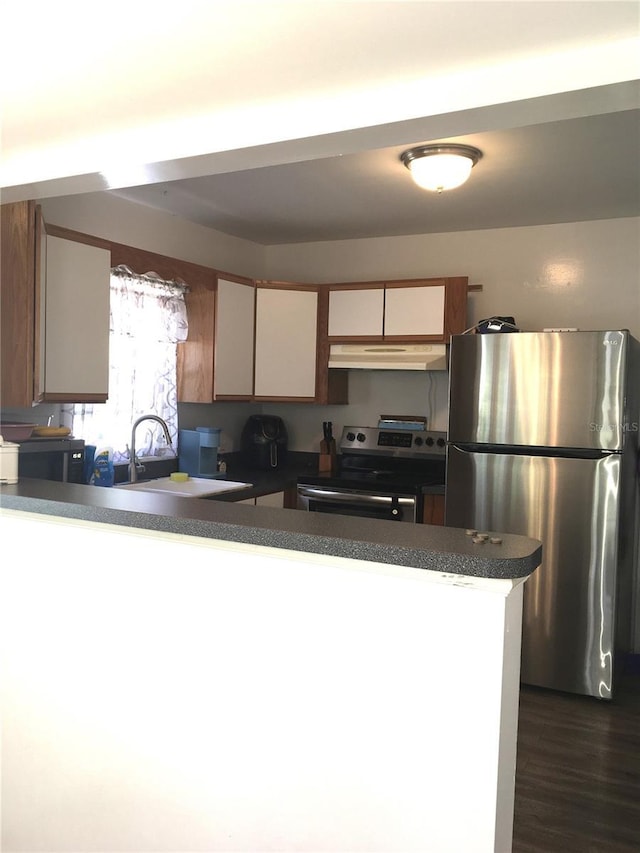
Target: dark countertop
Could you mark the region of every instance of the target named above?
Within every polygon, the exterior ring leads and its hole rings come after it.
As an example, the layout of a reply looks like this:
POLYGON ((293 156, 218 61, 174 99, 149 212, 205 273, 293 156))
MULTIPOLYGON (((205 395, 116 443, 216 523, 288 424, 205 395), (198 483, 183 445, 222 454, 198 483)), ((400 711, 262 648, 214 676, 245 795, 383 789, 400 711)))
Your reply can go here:
MULTIPOLYGON (((261 470, 247 467, 240 453, 223 454, 219 457, 227 464, 226 478, 237 481, 253 483, 253 488, 243 491, 242 500, 295 488, 299 479, 306 475, 330 478, 331 474, 319 474, 318 469, 318 454, 311 452, 289 452, 286 465, 279 469, 261 470)), ((177 460, 171 458, 160 464, 155 462, 148 466, 147 476, 159 477, 168 476, 172 472, 178 470, 177 460)), ((427 485, 422 487, 422 494, 445 495, 445 487, 441 485, 427 485)), ((217 495, 215 500, 234 502, 240 499, 238 493, 232 493, 217 495)), ((126 482, 127 474, 127 465, 119 465, 120 470, 116 475, 116 483, 126 482)))
MULTIPOLYGON (((225 501, 196 499, 110 488, 27 479, 22 479, 18 484, 0 486, 0 506, 7 509, 178 534, 237 542, 345 558, 426 569, 437 572, 497 579, 526 578, 541 562, 541 542, 521 536, 501 534, 502 544, 474 544, 464 530, 420 524, 413 525, 268 507, 233 505, 225 501)), ((243 490, 236 498, 245 499, 250 492, 243 490)), ((239 479, 236 469, 227 478, 239 479)))
MULTIPOLYGON (((289 452, 287 462, 282 468, 267 470, 261 470, 247 467, 243 462, 239 454, 229 454, 224 458, 227 465, 226 478, 230 480, 253 483, 253 488, 243 491, 242 499, 251 498, 282 491, 296 486, 298 478, 306 473, 318 474, 318 453, 289 452)), ((234 492, 217 496, 216 500, 231 502, 237 501, 241 497, 234 492)))

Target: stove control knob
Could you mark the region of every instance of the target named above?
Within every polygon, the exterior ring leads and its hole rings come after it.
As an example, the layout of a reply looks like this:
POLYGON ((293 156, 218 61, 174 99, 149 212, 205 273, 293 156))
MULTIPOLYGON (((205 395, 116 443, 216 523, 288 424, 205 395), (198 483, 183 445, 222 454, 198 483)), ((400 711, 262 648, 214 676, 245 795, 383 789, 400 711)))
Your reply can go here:
POLYGON ((366 435, 363 433, 359 433, 358 432, 357 437, 358 442, 365 442, 366 440, 366 435))
POLYGON ((427 436, 426 442, 427 446, 431 447, 434 443, 434 439, 430 436, 428 438, 427 436))
POLYGON ((355 434, 352 432, 348 432, 346 435, 347 440, 351 442, 355 440, 355 434))
POLYGON ((442 438, 438 438, 436 443, 438 447, 442 448, 445 447, 445 440, 442 438))
POLYGON ((423 442, 423 440, 421 437, 417 436, 416 438, 415 436, 414 442, 415 446, 422 446, 423 442))

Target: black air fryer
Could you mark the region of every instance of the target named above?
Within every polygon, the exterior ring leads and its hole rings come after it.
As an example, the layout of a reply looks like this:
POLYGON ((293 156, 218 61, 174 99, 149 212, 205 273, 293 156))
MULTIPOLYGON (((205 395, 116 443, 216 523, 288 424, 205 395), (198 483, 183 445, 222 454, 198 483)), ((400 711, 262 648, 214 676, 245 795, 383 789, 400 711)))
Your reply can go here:
POLYGON ((253 415, 248 418, 242 432, 242 450, 245 463, 252 468, 263 470, 269 470, 283 467, 286 462, 288 438, 286 428, 281 418, 270 415, 253 415))

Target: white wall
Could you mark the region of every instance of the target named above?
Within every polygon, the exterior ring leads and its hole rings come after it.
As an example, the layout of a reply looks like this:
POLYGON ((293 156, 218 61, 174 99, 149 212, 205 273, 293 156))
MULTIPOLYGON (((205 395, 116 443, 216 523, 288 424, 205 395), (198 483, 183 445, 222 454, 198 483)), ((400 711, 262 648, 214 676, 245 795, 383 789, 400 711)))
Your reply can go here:
POLYGON ((232 237, 161 211, 146 206, 134 204, 117 196, 105 192, 45 199, 40 202, 46 222, 154 252, 249 277, 261 277, 265 263, 265 247, 239 238, 232 237))
POLYGON ((349 374, 349 404, 345 406, 315 406, 288 404, 264 404, 262 411, 281 416, 288 428, 291 449, 319 451, 319 444, 323 437, 321 421, 330 420, 333 424, 335 437, 339 439, 342 427, 349 425, 362 426, 376 426, 381 414, 394 414, 427 416, 429 429, 447 430, 447 414, 448 374, 444 372, 411 372, 352 370, 349 374))
POLYGON ((260 405, 245 403, 179 404, 179 426, 184 429, 194 429, 199 426, 214 426, 222 428, 220 452, 239 450, 242 427, 250 414, 261 412, 280 416, 286 424, 290 450, 319 452, 319 444, 323 437, 322 421, 332 420, 335 438, 339 439, 343 427, 349 425, 376 426, 381 414, 403 414, 424 415, 428 417, 429 428, 444 431, 447 427, 447 408, 448 376, 446 372, 400 374, 392 371, 351 371, 349 379, 349 405, 321 406, 289 403, 260 405))
POLYGON ((482 284, 483 292, 470 295, 469 324, 492 314, 513 315, 524 330, 536 330, 546 327, 576 327, 586 329, 627 328, 640 339, 640 218, 626 218, 575 223, 317 243, 268 247, 267 252, 267 277, 320 282, 467 275, 471 284, 482 284))
MULTIPOLYGON (((5 560, 0 567, 0 656, 3 660, 2 849, 7 853, 101 851, 147 853, 190 851, 404 852, 505 853, 511 849, 523 583, 439 574, 435 572, 7 511, 0 513, 3 547, 24 554, 19 563, 5 560), (46 540, 50 555, 90 554, 90 559, 42 560, 42 552, 22 543, 46 540)), ((248 518, 257 508, 238 506, 233 511, 248 518)))

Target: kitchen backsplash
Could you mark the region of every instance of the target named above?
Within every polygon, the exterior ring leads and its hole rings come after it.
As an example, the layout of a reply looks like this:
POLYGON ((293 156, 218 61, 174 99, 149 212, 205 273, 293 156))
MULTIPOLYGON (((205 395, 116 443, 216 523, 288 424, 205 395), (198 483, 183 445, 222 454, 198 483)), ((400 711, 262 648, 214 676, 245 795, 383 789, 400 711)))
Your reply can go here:
POLYGON ((290 450, 304 452, 317 452, 322 438, 322 422, 329 420, 333 423, 334 435, 339 439, 343 425, 376 426, 381 414, 419 415, 427 417, 429 429, 446 430, 448 409, 448 374, 444 372, 417 372, 352 370, 349 375, 349 404, 340 406, 323 406, 289 403, 266 403, 258 405, 249 403, 180 404, 178 408, 180 428, 193 429, 199 426, 216 426, 222 428, 221 451, 226 452, 240 449, 239 441, 242 428, 248 416, 255 413, 279 415, 286 424, 290 450))

